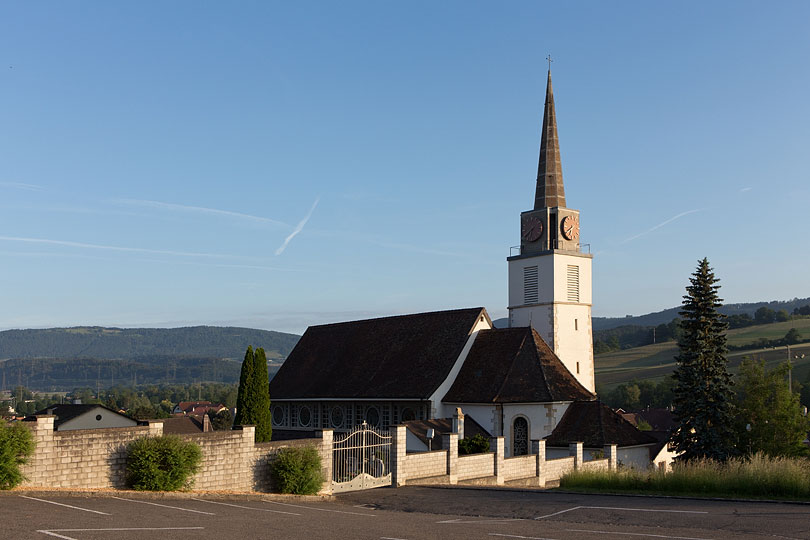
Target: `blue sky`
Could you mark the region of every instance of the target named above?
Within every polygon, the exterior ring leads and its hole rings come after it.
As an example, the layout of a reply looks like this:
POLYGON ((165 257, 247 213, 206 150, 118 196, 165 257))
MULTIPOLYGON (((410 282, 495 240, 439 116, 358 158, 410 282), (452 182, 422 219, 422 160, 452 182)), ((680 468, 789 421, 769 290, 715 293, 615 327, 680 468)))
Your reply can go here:
POLYGON ((483 305, 495 319, 507 313, 506 255, 519 241, 519 213, 532 207, 546 74, 545 56, 550 52, 568 206, 581 210, 582 239, 594 253, 594 316, 640 314, 677 305, 698 259, 707 256, 721 280, 721 294, 729 303, 810 296, 810 220, 810 2, 709 2, 157 2, 82 2, 0 3, 0 328, 86 325, 151 326, 226 324, 298 332, 313 324, 373 316, 483 305))

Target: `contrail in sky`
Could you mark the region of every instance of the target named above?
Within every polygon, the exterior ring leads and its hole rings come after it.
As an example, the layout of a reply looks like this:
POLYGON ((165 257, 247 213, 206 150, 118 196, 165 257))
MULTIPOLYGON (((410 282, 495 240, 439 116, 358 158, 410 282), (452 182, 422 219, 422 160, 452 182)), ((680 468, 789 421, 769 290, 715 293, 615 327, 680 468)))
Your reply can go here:
POLYGON ((306 216, 301 220, 292 232, 287 236, 282 244, 275 252, 276 256, 280 255, 286 248, 292 239, 296 236, 301 232, 308 221, 311 217, 315 209, 319 202, 319 198, 317 198, 310 209, 306 216))
POLYGON ((6 187, 19 189, 31 191, 42 191, 44 188, 38 185, 14 182, 0 182, 0 187, 6 187))
POLYGON ((702 209, 694 209, 692 210, 686 211, 678 214, 651 228, 645 231, 633 236, 626 239, 621 242, 623 244, 629 242, 660 228, 678 219, 687 215, 702 211, 702 209))
POLYGON ((230 258, 233 256, 207 253, 164 250, 115 246, 103 245, 69 241, 36 238, 0 236, 0 241, 4 241, 53 245, 89 249, 136 253, 144 253, 194 257, 230 258))
POLYGON ((260 216, 225 210, 203 207, 185 205, 148 200, 132 199, 115 199, 116 202, 131 205, 148 207, 174 211, 194 212, 221 216, 232 217, 259 222, 269 223, 286 227, 290 227, 289 224, 276 220, 260 216))

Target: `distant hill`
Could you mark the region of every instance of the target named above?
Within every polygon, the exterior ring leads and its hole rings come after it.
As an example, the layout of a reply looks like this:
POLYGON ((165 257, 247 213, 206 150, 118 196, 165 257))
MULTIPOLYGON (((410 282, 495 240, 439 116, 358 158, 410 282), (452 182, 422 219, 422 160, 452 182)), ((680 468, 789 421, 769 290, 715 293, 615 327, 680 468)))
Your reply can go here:
MULTIPOLYGON (((593 331, 607 330, 623 326, 631 326, 650 327, 668 323, 678 316, 681 306, 671 308, 638 316, 614 317, 592 317, 593 331)), ((747 314, 753 316, 755 311, 761 307, 767 307, 775 311, 784 309, 790 313, 796 308, 810 304, 810 297, 806 298, 794 298, 793 300, 729 304, 725 304, 719 311, 727 315, 736 315, 747 314)), ((508 328, 508 318, 501 318, 493 321, 495 328, 508 328)))
POLYGON ((84 327, 17 330, 0 331, 0 359, 21 358, 64 358, 131 359, 160 356, 173 356, 241 359, 248 345, 264 348, 269 358, 286 358, 301 336, 279 332, 235 327, 196 326, 170 329, 156 328, 120 328, 84 327))
POLYGON ((120 384, 125 385, 204 382, 238 383, 241 364, 247 346, 263 347, 267 353, 270 375, 274 374, 300 338, 298 335, 246 328, 200 326, 196 327, 165 329, 148 328, 134 329, 91 327, 56 328, 31 330, 10 330, 0 332, 0 390, 22 385, 35 390, 69 390, 79 387, 104 388, 120 384))
MULTIPOLYGON (((660 311, 638 316, 614 317, 592 317, 593 331, 605 330, 623 326, 643 326, 648 327, 671 322, 677 316, 682 307, 678 306, 660 311)), ((723 305, 720 311, 727 315, 736 315, 747 314, 753 316, 755 311, 761 307, 767 307, 775 311, 784 309, 790 313, 796 308, 810 304, 810 298, 794 298, 794 300, 728 304, 723 305)))

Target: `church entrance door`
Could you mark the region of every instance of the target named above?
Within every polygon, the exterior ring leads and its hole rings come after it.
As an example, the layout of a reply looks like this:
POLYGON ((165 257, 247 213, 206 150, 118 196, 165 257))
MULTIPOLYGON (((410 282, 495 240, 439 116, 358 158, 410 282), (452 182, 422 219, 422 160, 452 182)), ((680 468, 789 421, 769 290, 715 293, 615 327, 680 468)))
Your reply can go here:
POLYGON ((392 485, 392 478, 390 464, 392 437, 388 431, 383 431, 372 428, 364 422, 343 436, 336 436, 333 445, 333 459, 332 492, 340 492, 360 490, 392 485))

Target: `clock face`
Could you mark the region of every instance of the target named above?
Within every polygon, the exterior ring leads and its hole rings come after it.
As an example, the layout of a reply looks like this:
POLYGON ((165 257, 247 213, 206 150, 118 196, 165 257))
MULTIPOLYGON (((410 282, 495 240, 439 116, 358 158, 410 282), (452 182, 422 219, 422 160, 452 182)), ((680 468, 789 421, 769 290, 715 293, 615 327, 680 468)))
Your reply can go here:
POLYGON ((543 231, 543 223, 536 217, 529 217, 522 222, 522 238, 527 241, 533 242, 539 239, 543 231))
POLYGON ((561 226, 561 230, 563 235, 565 239, 570 240, 579 240, 579 221, 578 216, 570 215, 565 217, 562 221, 561 226))

